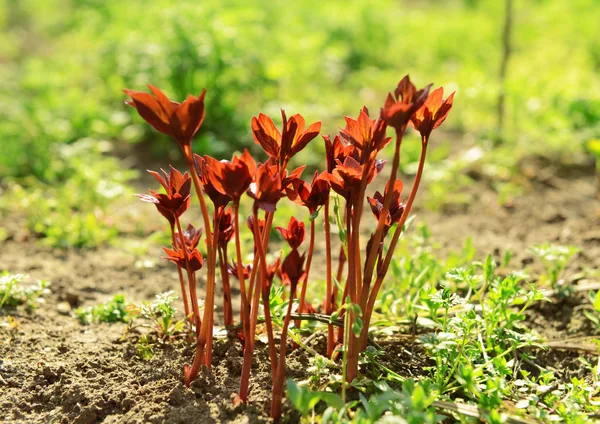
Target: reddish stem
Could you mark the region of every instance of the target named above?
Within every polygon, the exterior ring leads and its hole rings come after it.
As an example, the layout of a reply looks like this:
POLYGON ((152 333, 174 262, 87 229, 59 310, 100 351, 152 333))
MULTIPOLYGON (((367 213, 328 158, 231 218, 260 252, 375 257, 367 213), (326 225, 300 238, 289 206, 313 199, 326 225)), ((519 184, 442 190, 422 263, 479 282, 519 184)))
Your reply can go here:
POLYGON ((201 325, 196 288, 196 284, 195 273, 191 269, 186 245, 185 240, 179 218, 175 217, 176 224, 180 237, 180 241, 182 248, 184 252, 184 257, 186 264, 186 269, 188 276, 188 281, 193 313, 193 319, 195 323, 196 327, 196 333, 198 338, 201 325))
POLYGON ((402 215, 389 246, 387 253, 382 265, 378 271, 376 280, 369 297, 365 312, 364 325, 361 337, 361 346, 366 347, 369 326, 375 301, 391 262, 395 248, 403 230, 403 228, 410 213, 412 206, 417 194, 420 184, 425 163, 428 142, 428 138, 422 137, 422 148, 417 173, 414 180, 408 200, 406 204, 402 215))
MULTIPOLYGON (((331 234, 329 210, 329 199, 327 199, 324 206, 324 227, 326 250, 326 289, 324 310, 326 315, 331 315, 333 312, 334 304, 333 306, 334 298, 333 292, 332 269, 331 240, 331 234)), ((327 357, 330 358, 333 352, 334 346, 334 341, 335 333, 333 325, 328 325, 327 352, 327 357)))
POLYGON ((224 324, 227 327, 234 325, 234 320, 232 308, 231 290, 228 271, 227 270, 227 265, 228 261, 227 256, 227 250, 226 246, 219 249, 219 261, 221 274, 223 285, 223 300, 224 308, 223 312, 224 324))
MULTIPOLYGON (((182 296, 182 300, 184 305, 185 316, 188 321, 193 322, 193 317, 190 317, 190 309, 188 299, 186 286, 181 268, 178 266, 176 266, 178 273, 180 284, 182 296)), ((172 239, 173 249, 176 245, 176 241, 174 223, 170 223, 172 239)))
MULTIPOLYGON (((211 284, 207 284, 207 293, 205 302, 207 303, 210 310, 206 309, 204 310, 205 318, 209 318, 209 323, 205 330, 208 334, 206 336, 206 353, 204 357, 204 364, 209 369, 211 368, 212 358, 213 333, 214 331, 214 311, 215 293, 216 261, 218 250, 218 230, 213 231, 213 239, 212 244, 213 248, 211 258, 213 262, 209 262, 213 268, 213 279, 211 284)), ((221 214, 222 210, 215 210, 214 215, 214 228, 219 229, 220 225, 221 214)))
MULTIPOLYGON (((310 238, 309 247, 304 275, 302 280, 302 284, 300 297, 299 302, 299 312, 303 312, 303 309, 305 301, 307 287, 308 283, 308 279, 311 266, 312 258, 314 249, 315 235, 315 219, 310 222, 310 238)), ((300 328, 301 322, 296 320, 295 324, 296 328, 300 328)))
POLYGON ((249 329, 249 308, 248 299, 246 295, 246 287, 243 264, 242 262, 241 245, 239 229, 239 199, 234 201, 233 210, 234 208, 234 220, 235 218, 234 227, 235 241, 238 279, 240 284, 241 300, 240 319, 244 326, 244 335, 246 336, 245 332, 249 329))
MULTIPOLYGON (((240 390, 239 397, 242 402, 246 402, 248 394, 249 381, 254 349, 254 343, 256 327, 258 315, 258 307, 260 295, 260 290, 253 291, 257 283, 257 273, 259 256, 256 255, 253 262, 253 266, 248 289, 249 289, 248 300, 254 295, 251 307, 249 304, 249 318, 250 324, 247 337, 245 338, 244 353, 243 358, 242 373, 240 381, 240 390)), ((270 232, 273 220, 273 214, 268 212, 265 228, 265 233, 263 239, 263 247, 268 243, 268 236, 270 232)))
MULTIPOLYGON (((186 146, 184 153, 200 204, 205 227, 207 251, 207 281, 204 314, 202 321, 202 325, 198 336, 196 354, 191 368, 188 367, 184 369, 184 380, 188 387, 197 376, 204 356, 204 350, 209 332, 211 337, 211 341, 209 344, 209 351, 212 343, 212 318, 214 305, 214 291, 216 271, 216 256, 215 243, 211 228, 208 210, 202 190, 202 185, 194 167, 191 147, 186 146)), ((211 352, 208 352, 206 360, 210 360, 211 352)))
MULTIPOLYGON (((357 290, 360 286, 360 292, 357 296, 360 308, 363 312, 363 328, 361 333, 358 337, 351 333, 348 349, 347 378, 347 382, 351 382, 355 378, 358 373, 358 369, 359 349, 363 349, 363 334, 368 334, 368 324, 364 319, 367 315, 371 315, 367 304, 369 300, 369 291, 372 279, 373 270, 376 262, 377 254, 379 245, 382 239, 386 220, 389 213, 389 208, 392 198, 394 183, 396 181, 400 158, 400 150, 402 138, 406 125, 396 132, 397 137, 392 168, 390 178, 388 182, 388 189, 384 194, 384 200, 376 231, 366 259, 364 277, 362 284, 357 284, 357 290)), ((357 219, 353 221, 358 232, 360 215, 357 215, 357 219)), ((353 248, 360 252, 360 244, 356 242, 353 248)), ((360 267, 360 261, 358 260, 355 266, 360 267)))
POLYGON ((360 305, 364 310, 367 300, 370 287, 372 280, 374 268, 378 257, 378 248, 383 238, 387 218, 389 214, 389 209, 393 195, 394 184, 397 179, 397 172, 399 165, 402 140, 407 125, 396 131, 396 141, 394 155, 390 177, 388 181, 388 190, 384 192, 384 201, 380 214, 376 230, 373 237, 371 246, 366 258, 363 289, 361 295, 361 300, 365 302, 360 305))
MULTIPOLYGON (((269 350, 269 354, 271 363, 273 380, 275 379, 277 364, 277 358, 270 312, 269 293, 265 293, 268 272, 267 267, 265 247, 262 242, 261 242, 266 235, 260 233, 260 225, 258 225, 258 212, 256 206, 254 209, 254 233, 255 245, 257 246, 258 250, 260 269, 260 277, 256 286, 256 296, 261 292, 265 314, 265 320, 267 331, 269 350)), ((267 229, 265 226, 265 232, 267 229)))
MULTIPOLYGON (((293 304, 293 298, 296 287, 290 286, 290 297, 281 335, 281 342, 279 356, 279 361, 277 366, 277 370, 273 385, 271 411, 271 418, 278 420, 281 415, 281 407, 286 368, 285 364, 287 345, 287 335, 289 326, 291 319, 291 315, 293 304)), ((296 282, 293 286, 297 286, 296 282)))

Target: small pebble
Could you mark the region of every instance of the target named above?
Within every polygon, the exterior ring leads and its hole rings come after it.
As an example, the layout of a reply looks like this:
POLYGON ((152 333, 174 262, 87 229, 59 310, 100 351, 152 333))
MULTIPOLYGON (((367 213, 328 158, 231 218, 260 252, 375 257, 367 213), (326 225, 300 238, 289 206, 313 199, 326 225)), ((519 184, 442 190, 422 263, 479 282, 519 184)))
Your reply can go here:
POLYGON ((65 315, 69 315, 71 310, 71 305, 67 302, 61 302, 57 305, 57 309, 60 314, 65 315))

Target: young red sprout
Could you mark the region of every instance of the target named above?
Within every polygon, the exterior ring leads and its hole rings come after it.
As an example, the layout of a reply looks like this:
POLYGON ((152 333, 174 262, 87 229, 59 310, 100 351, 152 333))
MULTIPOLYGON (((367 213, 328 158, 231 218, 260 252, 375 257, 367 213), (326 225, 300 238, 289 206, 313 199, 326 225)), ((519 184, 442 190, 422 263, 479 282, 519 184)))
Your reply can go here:
POLYGON ((236 256, 236 263, 238 267, 236 274, 239 278, 241 296, 240 297, 241 306, 240 311, 240 318, 244 326, 244 333, 249 332, 249 302, 245 282, 247 278, 242 271, 242 257, 240 236, 239 229, 239 212, 240 198, 247 190, 256 172, 256 163, 246 148, 241 156, 233 156, 232 162, 224 160, 218 161, 206 155, 205 159, 207 172, 214 187, 218 191, 231 197, 233 202, 233 224, 235 240, 236 256))
POLYGON ((289 245, 291 249, 297 249, 303 242, 305 238, 305 224, 292 216, 290 220, 287 228, 278 226, 276 228, 281 235, 286 241, 289 245))
POLYGON ((297 249, 292 249, 283 262, 281 266, 281 271, 283 283, 290 286, 290 296, 282 330, 279 357, 273 382, 273 391, 271 407, 271 417, 277 420, 281 414, 281 407, 286 368, 285 361, 287 346, 287 334, 291 318, 294 296, 299 282, 303 277, 305 273, 304 268, 305 254, 300 255, 297 249))
MULTIPOLYGON (((306 265, 306 271, 302 283, 299 301, 300 308, 299 313, 307 313, 314 308, 306 302, 306 294, 308 283, 308 279, 310 271, 315 243, 315 230, 316 220, 319 209, 325 205, 329 198, 330 188, 330 184, 325 173, 320 174, 316 171, 310 184, 302 180, 298 179, 292 183, 292 188, 287 188, 286 191, 289 199, 295 202, 306 207, 310 214, 310 237, 308 255, 306 265)), ((328 298, 331 289, 330 287, 326 294, 326 304, 330 302, 328 298)), ((297 321, 296 326, 301 324, 297 321)))
MULTIPOLYGON (((205 109, 204 100, 206 89, 197 97, 189 95, 185 101, 180 103, 172 101, 159 89, 149 84, 152 95, 148 93, 130 90, 123 90, 132 100, 125 102, 137 110, 141 117, 158 131, 170 136, 178 143, 185 157, 194 185, 201 209, 206 236, 207 256, 207 299, 213 296, 216 272, 216 250, 214 246, 213 233, 200 179, 195 170, 192 148, 192 141, 202 124, 205 116, 205 109)), ((200 368, 199 355, 202 359, 210 320, 202 320, 204 326, 199 332, 197 340, 197 352, 195 356, 195 362, 191 368, 187 367, 185 374, 185 382, 188 386, 196 377, 200 368)), ((190 293, 191 297, 196 298, 196 293, 190 293)), ((209 313, 205 307, 205 315, 207 318, 209 313)), ((209 362, 210 356, 209 354, 204 362, 209 362)), ((196 309, 194 302, 192 298, 192 307, 196 309)), ((196 322, 201 321, 198 315, 196 322)))
POLYGON ((443 95, 443 87, 439 87, 430 94, 425 102, 412 116, 410 120, 411 126, 419 132, 423 138, 428 140, 432 131, 440 126, 445 120, 453 104, 454 92, 446 99, 442 101, 443 95))
MULTIPOLYGON (((400 219, 404 211, 404 205, 400 196, 403 188, 403 184, 401 180, 397 180, 394 184, 391 203, 385 219, 384 228, 384 232, 386 235, 393 223, 397 223, 400 219)), ((385 195, 383 195, 377 190, 372 198, 367 196, 367 200, 376 219, 379 220, 383 211, 383 203, 385 195)), ((389 191, 389 182, 386 186, 385 192, 389 191)))
MULTIPOLYGON (((165 190, 167 194, 161 194, 150 189, 150 195, 144 194, 136 194, 144 202, 154 203, 159 213, 165 217, 169 223, 173 247, 177 244, 178 240, 175 232, 176 218, 180 216, 189 208, 190 200, 191 179, 187 173, 182 174, 170 165, 170 173, 162 170, 163 176, 154 171, 147 170, 161 185, 165 190)), ((181 268, 177 267, 186 318, 190 316, 190 310, 186 286, 181 268)), ((194 315, 191 319, 194 320, 194 315)))
POLYGON ((271 118, 261 113, 258 117, 253 117, 251 123, 254 139, 256 143, 261 145, 267 155, 276 160, 281 169, 285 169, 291 157, 306 147, 309 142, 319 134, 321 127, 321 122, 315 122, 305 129, 305 119, 299 114, 294 115, 288 120, 284 111, 282 110, 283 131, 279 132, 275 126, 271 118))
POLYGON ((219 250, 219 263, 223 285, 223 299, 224 315, 223 317, 225 326, 233 326, 234 322, 231 290, 228 269, 228 245, 234 235, 235 230, 234 228, 232 208, 230 207, 223 212, 220 218, 217 234, 217 247, 219 250))
POLYGON ((177 248, 181 248, 181 242, 182 238, 189 250, 193 250, 198 246, 203 230, 200 228, 196 228, 190 223, 181 235, 176 231, 174 245, 177 248))
MULTIPOLYGON (((254 341, 258 316, 258 310, 262 292, 267 276, 266 252, 274 214, 277 202, 284 196, 282 189, 282 181, 285 174, 280 173, 277 166, 268 161, 258 166, 253 180, 246 193, 254 200, 253 215, 249 225, 253 233, 256 252, 249 283, 248 292, 248 302, 252 302, 249 307, 250 315, 250 326, 245 345, 239 396, 242 402, 247 402, 250 372, 254 349, 254 341), (264 228, 260 223, 258 216, 258 209, 264 209, 266 217, 264 228)), ((269 315, 265 315, 269 345, 269 351, 273 375, 276 367, 276 354, 272 329, 272 325, 269 319, 269 315)), ((265 310, 271 306, 263 301, 265 310)))

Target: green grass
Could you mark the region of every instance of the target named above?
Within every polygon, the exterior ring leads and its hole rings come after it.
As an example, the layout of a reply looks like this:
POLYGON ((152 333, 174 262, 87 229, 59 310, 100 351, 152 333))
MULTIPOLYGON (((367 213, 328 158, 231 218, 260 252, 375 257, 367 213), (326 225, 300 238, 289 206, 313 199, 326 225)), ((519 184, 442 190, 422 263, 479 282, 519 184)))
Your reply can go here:
MULTIPOLYGON (((14 177, 27 190, 40 188, 35 180, 50 186, 75 185, 74 194, 87 190, 83 168, 65 174, 61 146, 85 140, 102 145, 108 140, 122 152, 131 143, 143 142, 166 165, 180 155, 174 143, 149 128, 124 103, 123 87, 143 90, 149 82, 161 87, 176 100, 207 87, 207 118, 196 142, 196 150, 225 158, 235 148, 253 145, 249 132, 249 118, 261 111, 277 117, 280 108, 304 114, 308 121, 324 120, 324 134, 337 132, 343 114, 354 115, 364 103, 375 111, 403 74, 408 73, 421 86, 431 82, 457 92, 455 106, 446 126, 452 137, 436 136, 433 143, 445 146, 436 153, 437 181, 448 181, 457 191, 472 181, 461 173, 470 160, 456 157, 457 134, 483 147, 481 159, 493 172, 501 202, 519 194, 520 188, 507 179, 520 156, 534 152, 566 157, 584 152, 585 142, 600 137, 600 77, 600 46, 595 35, 595 17, 600 8, 594 0, 540 0, 515 4, 513 47, 506 84, 506 146, 493 150, 491 140, 496 139, 496 101, 499 90, 498 74, 503 3, 465 0, 409 2, 388 0, 337 2, 303 1, 285 5, 265 0, 194 1, 46 0, 0 0, 0 77, 6 83, 0 95, 0 140, 0 178, 14 177)), ((46 216, 29 215, 33 230, 47 236, 49 245, 87 247, 105 243, 115 236, 99 227, 86 230, 97 200, 79 209, 74 238, 53 232, 46 216)), ((322 167, 315 152, 323 152, 322 143, 316 142, 297 161, 322 167)), ((63 214, 78 209, 60 193, 52 193, 52 201, 63 214)), ((428 205, 435 208, 444 203, 442 185, 434 183, 428 205)), ((88 162, 89 169, 102 168, 105 160, 88 162)), ((415 158, 408 153, 403 166, 408 171, 415 158)), ((462 203, 470 201, 467 195, 452 201, 462 203)))
MULTIPOLYGON (((368 348, 363 357, 361 376, 351 384, 356 396, 344 399, 340 370, 318 355, 311 359, 310 378, 302 382, 288 381, 288 395, 293 405, 303 415, 301 422, 346 423, 404 422, 415 423, 434 423, 450 417, 461 422, 476 422, 475 418, 492 423, 529 419, 575 423, 593 422, 593 417, 600 412, 596 401, 600 391, 598 364, 589 363, 583 354, 578 360, 583 371, 576 376, 565 377, 551 365, 536 357, 549 348, 543 338, 528 325, 526 311, 537 303, 551 301, 540 289, 548 287, 545 274, 538 280, 532 279, 519 269, 509 272, 512 253, 506 252, 496 259, 489 255, 482 261, 475 261, 476 253, 468 240, 461 251, 442 255, 435 246, 425 226, 420 226, 399 246, 394 265, 377 304, 371 330, 375 338, 409 332, 416 325, 418 348, 399 343, 398 350, 411 351, 417 362, 421 356, 416 352, 423 351, 428 360, 421 375, 411 376, 405 371, 406 365, 398 364, 375 345, 368 348)), ((598 296, 592 293, 591 298, 595 309, 586 311, 586 315, 598 325, 598 296)), ((535 248, 568 256, 565 247, 545 245, 535 248)))

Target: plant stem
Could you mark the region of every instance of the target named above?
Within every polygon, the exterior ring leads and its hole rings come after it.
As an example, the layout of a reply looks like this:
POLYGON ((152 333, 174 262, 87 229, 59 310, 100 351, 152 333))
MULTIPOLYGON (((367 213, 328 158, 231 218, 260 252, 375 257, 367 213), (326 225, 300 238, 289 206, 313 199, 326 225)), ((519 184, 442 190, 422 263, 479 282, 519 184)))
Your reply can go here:
POLYGON ((179 218, 175 217, 176 226, 180 236, 180 241, 182 248, 184 251, 184 256, 186 264, 186 269, 188 276, 188 282, 192 306, 193 316, 193 320, 196 326, 196 334, 198 338, 201 325, 196 288, 196 284, 195 273, 191 269, 189 261, 189 257, 186 245, 185 240, 179 218))
POLYGON ((342 373, 342 399, 345 404, 346 402, 346 386, 348 379, 348 375, 347 370, 348 366, 348 346, 350 342, 350 330, 351 324, 350 319, 350 315, 349 311, 346 311, 346 315, 344 321, 344 342, 342 373))
POLYGON ((228 261, 227 256, 227 250, 226 246, 223 248, 219 248, 219 261, 221 274, 223 285, 223 309, 224 325, 227 327, 234 325, 234 321, 232 307, 231 290, 229 278, 229 275, 227 271, 227 265, 228 261))
POLYGON ((241 246, 239 228, 239 200, 235 200, 233 205, 234 213, 234 228, 237 266, 238 280, 240 284, 241 302, 240 317, 241 322, 248 323, 248 330, 249 328, 249 322, 247 314, 248 314, 249 310, 248 300, 246 294, 246 286, 242 261, 241 246))
POLYGON ((192 154, 191 147, 189 151, 184 151, 184 153, 193 182, 200 205, 205 228, 207 251, 212 250, 212 232, 210 222, 210 217, 202 189, 202 184, 196 172, 192 154))
MULTIPOLYGON (((186 286, 181 268, 178 266, 176 266, 178 273, 180 284, 182 296, 182 301, 183 301, 186 320, 192 320, 193 322, 193 317, 190 317, 190 309, 188 299, 186 286)), ((175 226, 174 222, 170 223, 170 227, 171 231, 173 248, 175 248, 176 244, 175 230, 175 226)))
POLYGON ((365 266, 363 290, 360 298, 366 303, 360 305, 363 309, 366 305, 369 291, 373 276, 374 268, 377 261, 377 254, 384 235, 385 225, 389 213, 389 209, 393 195, 393 191, 394 185, 397 179, 397 171, 399 166, 402 141, 406 126, 396 132, 396 141, 394 155, 390 177, 387 184, 387 189, 384 193, 384 200, 377 226, 370 249, 367 255, 365 266))
MULTIPOLYGON (((340 283, 341 285, 344 267, 347 259, 344 248, 343 243, 340 247, 340 250, 338 262, 338 268, 336 276, 339 285, 340 283)), ((338 292, 339 290, 337 284, 333 290, 333 297, 332 301, 333 307, 332 312, 337 309, 337 304, 338 292)), ((343 344, 343 329, 339 328, 337 336, 337 341, 339 344, 343 344)), ((347 284, 344 284, 344 289, 342 295, 342 299, 346 298, 347 292, 347 284)), ((341 311, 340 317, 343 317, 344 311, 341 311)))
MULTIPOLYGON (((315 220, 310 221, 310 238, 309 247, 306 264, 305 271, 302 281, 302 285, 301 292, 299 300, 299 313, 305 312, 303 311, 305 300, 308 281, 309 274, 311 266, 312 258, 314 249, 315 235, 315 220)), ((299 321, 295 323, 296 328, 300 328, 300 323, 299 321)))
MULTIPOLYGON (((348 276, 343 297, 345 300, 347 295, 350 299, 350 303, 354 304, 358 304, 357 293, 357 285, 356 246, 353 240, 360 235, 354 232, 353 219, 354 208, 352 208, 350 200, 347 204, 347 213, 346 217, 347 229, 348 251, 348 276)), ((358 370, 358 353, 355 349, 356 344, 356 338, 352 334, 347 337, 344 332, 344 351, 347 361, 346 366, 345 381, 349 383, 356 377, 358 370)), ((354 315, 351 311, 347 310, 345 312, 348 322, 348 326, 352 326, 354 322, 354 315)))
MULTIPOLYGON (((333 304, 334 298, 333 293, 332 270, 331 239, 331 233, 329 211, 329 199, 326 200, 324 207, 324 227, 326 250, 326 290, 324 310, 327 315, 331 315, 334 306, 333 304)), ((335 333, 333 325, 328 325, 327 350, 327 357, 330 358, 333 352, 334 346, 334 341, 335 333)))
MULTIPOLYGON (((269 346, 269 354, 271 363, 273 382, 275 379, 277 367, 277 357, 273 333, 273 329, 271 320, 269 298, 269 292, 265 293, 265 288, 267 281, 267 272, 268 274, 266 259, 265 247, 262 242, 264 235, 260 233, 260 225, 258 225, 258 212, 256 206, 254 209, 254 229, 255 245, 257 246, 258 250, 260 269, 260 277, 257 281, 255 296, 262 295, 265 314, 265 321, 267 329, 268 342, 269 346), (261 287, 257 287, 259 283, 261 287)), ((267 231, 266 225, 264 230, 267 231)), ((256 316, 258 312, 256 309, 256 316)))
MULTIPOLYGON (((202 190, 202 185, 198 176, 195 170, 191 148, 187 148, 184 152, 188 166, 200 204, 205 227, 207 250, 207 280, 204 316, 198 337, 196 354, 192 366, 185 377, 185 383, 187 387, 196 377, 200 368, 200 363, 203 359, 205 346, 208 334, 210 332, 211 340, 209 344, 210 349, 212 341, 212 318, 214 305, 214 291, 216 271, 216 259, 215 242, 211 228, 208 210, 202 190)), ((206 360, 210 360, 211 354, 209 351, 206 360)))
POLYGON ((290 286, 290 296, 287 310, 282 330, 279 357, 273 385, 273 391, 271 409, 271 418, 278 420, 281 414, 281 406, 286 369, 285 364, 287 345, 287 335, 292 311, 294 295, 296 288, 297 282, 290 286))
MULTIPOLYGON (((212 348, 213 340, 214 318, 215 287, 216 283, 215 279, 216 275, 216 259, 218 251, 218 233, 217 230, 212 234, 213 238, 212 243, 213 248, 211 252, 209 264, 213 272, 213 276, 212 281, 207 282, 207 289, 204 312, 205 320, 208 319, 209 321, 204 330, 207 334, 205 335, 206 349, 206 353, 204 359, 204 363, 210 370, 212 359, 212 348)), ((218 229, 220 226, 220 222, 222 210, 215 210, 213 218, 214 229, 218 229)))
POLYGON ((422 137, 422 148, 417 173, 414 180, 408 200, 406 204, 402 215, 395 231, 383 263, 377 274, 377 278, 373 287, 370 293, 365 312, 362 335, 361 336, 361 346, 366 346, 366 338, 375 301, 389 267, 397 243, 403 231, 403 228, 410 213, 414 201, 416 197, 422 176, 427 151, 428 139, 422 137))
MULTIPOLYGON (((243 359, 242 372, 240 383, 240 391, 239 395, 242 402, 247 402, 249 381, 254 349, 254 342, 256 327, 258 316, 258 308, 260 296, 260 290, 255 288, 258 283, 256 276, 257 274, 259 255, 256 255, 253 262, 253 266, 248 289, 249 289, 248 300, 254 295, 252 299, 253 303, 251 307, 249 306, 248 312, 249 326, 248 334, 245 340, 243 359), (253 293, 253 287, 255 291, 253 293)), ((273 213, 268 213, 266 218, 265 231, 263 242, 263 247, 268 243, 268 236, 270 233, 273 220, 273 213)), ((258 225, 257 221, 254 225, 258 225)))

